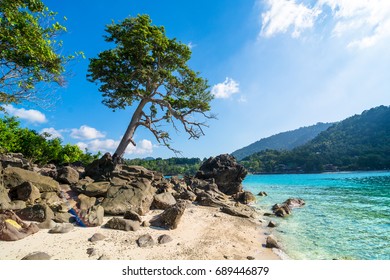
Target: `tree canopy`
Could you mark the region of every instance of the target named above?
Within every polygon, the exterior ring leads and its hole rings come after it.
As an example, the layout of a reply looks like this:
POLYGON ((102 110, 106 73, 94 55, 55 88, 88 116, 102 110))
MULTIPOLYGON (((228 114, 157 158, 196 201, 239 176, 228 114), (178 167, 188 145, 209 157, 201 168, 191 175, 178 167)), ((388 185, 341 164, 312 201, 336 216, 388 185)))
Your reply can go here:
POLYGON ((99 84, 99 89, 103 97, 103 104, 114 110, 123 109, 136 104, 136 108, 129 125, 114 155, 118 157, 122 157, 129 143, 135 144, 132 138, 136 129, 141 126, 151 131, 158 141, 172 150, 178 152, 169 145, 171 139, 168 131, 162 129, 161 122, 166 122, 178 129, 177 123, 182 125, 190 138, 198 138, 204 134, 203 128, 207 124, 203 121, 214 116, 208 114, 212 98, 207 81, 199 76, 198 72, 193 71, 187 64, 191 56, 191 50, 187 45, 167 37, 163 26, 153 26, 149 15, 139 15, 135 17, 130 17, 118 23, 112 23, 106 27, 105 41, 113 43, 114 47, 100 53, 97 58, 91 58, 87 76, 90 81, 99 84), (204 120, 199 122, 195 118, 196 114, 201 115, 204 120))
POLYGON ((61 41, 56 40, 56 36, 59 32, 66 31, 65 27, 55 20, 56 13, 51 11, 39 0, 0 0, 0 102, 3 105, 13 103, 19 103, 23 101, 34 101, 39 98, 43 98, 45 91, 42 87, 37 89, 38 84, 49 84, 54 83, 60 85, 64 83, 63 75, 64 69, 64 63, 68 60, 73 58, 73 56, 62 56, 56 52, 57 48, 61 46, 61 41))

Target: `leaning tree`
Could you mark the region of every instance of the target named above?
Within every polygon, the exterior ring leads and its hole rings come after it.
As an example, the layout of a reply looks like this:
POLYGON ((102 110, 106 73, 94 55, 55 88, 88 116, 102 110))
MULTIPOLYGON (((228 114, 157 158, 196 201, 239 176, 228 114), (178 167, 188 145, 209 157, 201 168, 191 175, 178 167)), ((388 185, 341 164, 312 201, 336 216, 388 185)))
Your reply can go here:
POLYGON ((209 113, 212 98, 207 81, 199 76, 198 72, 192 71, 187 64, 191 56, 191 50, 187 45, 166 36, 164 27, 152 25, 152 21, 148 15, 139 15, 135 17, 129 17, 121 22, 108 25, 106 31, 105 41, 113 43, 114 47, 101 53, 90 61, 87 77, 89 81, 99 84, 99 89, 103 97, 103 104, 114 110, 134 106, 135 110, 125 133, 113 156, 115 160, 121 159, 130 142, 134 145, 133 136, 137 128, 141 126, 151 131, 158 142, 177 152, 170 144, 171 139, 168 131, 163 129, 162 123, 166 122, 170 124, 177 130, 178 124, 182 125, 191 138, 197 139, 204 134, 203 128, 206 126, 205 119, 215 117, 209 113), (202 121, 196 120, 197 115, 201 117, 202 121))
MULTIPOLYGON (((55 18, 56 14, 48 9, 40 0, 0 0, 0 110, 4 110, 3 105, 14 103, 20 103, 24 101, 33 101, 44 98, 46 93, 50 93, 40 86, 44 84, 48 85, 55 84, 63 85, 64 81, 63 76, 65 62, 73 58, 73 56, 64 56, 58 53, 58 48, 61 47, 61 41, 56 38, 57 34, 67 30, 55 18)), ((45 102, 51 101, 46 98, 45 102)), ((42 101, 40 105, 45 105, 42 101)))

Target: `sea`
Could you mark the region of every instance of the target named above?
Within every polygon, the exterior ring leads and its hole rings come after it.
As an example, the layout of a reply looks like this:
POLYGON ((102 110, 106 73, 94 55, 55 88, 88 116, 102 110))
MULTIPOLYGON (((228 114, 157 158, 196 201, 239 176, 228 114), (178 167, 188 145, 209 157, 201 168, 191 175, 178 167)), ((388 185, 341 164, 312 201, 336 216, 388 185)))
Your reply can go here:
POLYGON ((278 227, 269 230, 282 245, 284 254, 290 259, 317 260, 390 260, 390 172, 341 172, 337 173, 305 174, 261 175, 248 175, 243 182, 244 189, 256 194, 263 190, 269 195, 264 197, 257 196, 256 206, 264 211, 272 213, 271 209, 272 205, 283 202, 291 197, 304 199, 306 203, 305 207, 293 209, 292 214, 285 218, 273 217, 263 217, 267 219, 276 221, 278 227))

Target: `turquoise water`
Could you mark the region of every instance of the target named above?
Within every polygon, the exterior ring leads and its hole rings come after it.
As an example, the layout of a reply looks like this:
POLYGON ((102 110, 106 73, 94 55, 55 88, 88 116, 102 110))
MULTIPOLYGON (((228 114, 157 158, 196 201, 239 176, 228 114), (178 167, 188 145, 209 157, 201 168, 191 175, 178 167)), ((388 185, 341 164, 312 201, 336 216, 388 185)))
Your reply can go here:
POLYGON ((299 197, 306 201, 304 208, 294 209, 292 215, 286 218, 270 218, 278 222, 278 227, 272 230, 274 235, 280 240, 287 255, 293 259, 357 259, 368 260, 375 259, 390 260, 390 172, 347 172, 345 173, 305 174, 271 175, 248 175, 244 182, 244 188, 256 194, 261 191, 267 192, 268 197, 258 197, 257 203, 262 209, 269 210, 273 204, 282 202, 291 197, 299 197))

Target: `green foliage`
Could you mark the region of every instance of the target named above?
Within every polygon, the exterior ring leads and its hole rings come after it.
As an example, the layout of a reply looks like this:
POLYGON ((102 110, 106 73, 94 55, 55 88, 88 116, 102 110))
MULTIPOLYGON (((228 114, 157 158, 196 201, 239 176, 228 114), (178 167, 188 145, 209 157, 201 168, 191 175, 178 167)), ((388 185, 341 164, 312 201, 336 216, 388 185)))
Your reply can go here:
POLYGON ((390 107, 381 106, 363 112, 362 114, 353 116, 341 122, 335 124, 308 143, 289 151, 284 151, 266 150, 243 159, 241 162, 250 172, 282 173, 287 172, 316 172, 346 170, 375 170, 390 169, 390 107))
MULTIPOLYGON (((128 144, 136 128, 142 126, 150 130, 158 141, 170 148, 169 142, 170 136, 168 132, 161 129, 159 122, 164 121, 177 128, 175 121, 181 123, 190 137, 196 139, 204 134, 202 128, 205 124, 201 122, 195 122, 194 114, 199 114, 207 118, 212 117, 204 114, 210 110, 210 103, 212 99, 207 81, 200 77, 198 73, 190 69, 187 64, 191 56, 191 51, 188 46, 174 39, 169 39, 166 35, 164 27, 152 25, 151 19, 146 15, 139 15, 135 17, 130 17, 118 23, 113 23, 107 26, 105 40, 114 44, 113 48, 100 53, 97 58, 91 58, 87 77, 89 81, 99 84, 99 89, 103 97, 103 104, 114 110, 119 109, 124 109, 135 102, 139 103, 131 122, 133 132, 124 136, 122 143, 128 144)), ((124 152, 125 146, 121 145, 120 155, 124 152)))
POLYGON ((19 103, 26 100, 31 101, 42 93, 42 88, 37 89, 37 84, 44 82, 49 83, 63 84, 64 63, 68 60, 73 58, 73 56, 66 57, 56 53, 56 49, 61 46, 62 42, 56 40, 56 35, 67 30, 55 18, 56 14, 48 9, 40 0, 0 0, 0 7, 0 103, 6 104, 13 103, 19 103))
POLYGON ((7 152, 22 153, 27 158, 34 162, 41 164, 45 164, 49 162, 52 162, 60 164, 65 163, 71 163, 79 161, 85 164, 92 162, 95 159, 99 158, 100 154, 94 155, 87 152, 83 153, 78 146, 67 144, 63 147, 59 138, 51 139, 47 139, 48 134, 42 135, 38 134, 36 131, 25 128, 21 128, 19 123, 15 117, 5 117, 0 120, 0 152, 3 153, 7 152))
POLYGON ((126 164, 133 165, 137 165, 142 166, 148 169, 161 172, 165 175, 194 175, 198 171, 200 166, 202 162, 199 158, 174 158, 164 159, 158 158, 156 159, 138 159, 126 160, 126 164))
POLYGON ((291 150, 295 148, 305 144, 316 137, 318 134, 327 129, 333 124, 331 123, 316 123, 318 124, 306 127, 302 127, 298 129, 290 131, 279 133, 270 137, 264 138, 234 152, 231 154, 238 160, 240 160, 251 155, 268 149, 281 150, 291 150))

